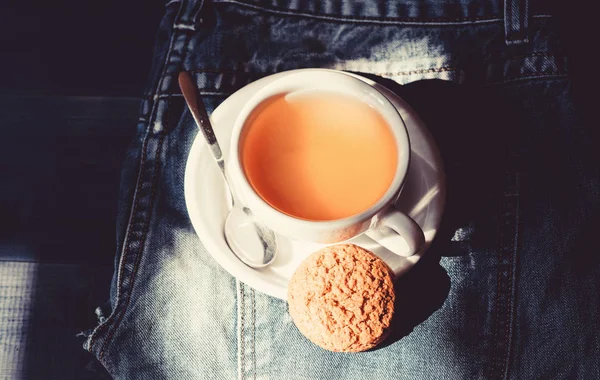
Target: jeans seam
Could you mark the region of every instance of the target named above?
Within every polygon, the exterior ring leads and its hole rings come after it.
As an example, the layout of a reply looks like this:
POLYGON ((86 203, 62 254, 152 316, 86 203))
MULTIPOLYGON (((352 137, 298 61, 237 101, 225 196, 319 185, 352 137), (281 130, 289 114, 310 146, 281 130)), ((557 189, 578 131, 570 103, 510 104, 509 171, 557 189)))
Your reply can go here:
POLYGON ((504 202, 504 206, 501 212, 500 241, 500 247, 498 255, 497 288, 492 322, 493 328, 493 343, 490 373, 492 379, 507 379, 510 360, 514 319, 516 290, 515 286, 515 267, 517 263, 518 244, 520 184, 518 172, 508 171, 507 176, 514 176, 514 191, 506 191, 508 200, 504 202))
MULTIPOLYGON (((230 91, 225 91, 221 92, 215 91, 203 91, 199 88, 199 94, 203 96, 228 96, 232 94, 232 92, 230 91)), ((168 98, 177 97, 183 97, 183 95, 178 93, 170 93, 166 92, 168 93, 162 93, 155 96, 156 99, 168 98)))
MULTIPOLYGON (((540 79, 569 79, 569 74, 549 73, 544 73, 528 75, 509 77, 502 80, 482 84, 483 87, 490 86, 507 84, 508 83, 540 79)), ((452 72, 458 72, 459 68, 444 67, 440 68, 436 68, 409 72, 387 73, 371 73, 374 75, 378 75, 382 76, 387 75, 415 75, 431 73, 452 72)), ((206 96, 230 96, 234 91, 207 91, 199 89, 201 95, 206 96)), ((161 92, 146 98, 154 98, 155 100, 170 97, 182 97, 182 94, 178 93, 161 92)), ((196 70, 189 72, 193 73, 201 73, 205 70, 196 70)), ((223 73, 235 73, 231 71, 223 71, 223 73)), ((248 72, 241 71, 238 73, 246 73, 248 72)), ((266 73, 265 75, 273 74, 271 73, 266 73)), ((210 70, 206 70, 206 72, 211 72, 210 70)))
POLYGON ((94 337, 105 329, 109 328, 109 325, 113 320, 117 313, 120 313, 120 307, 122 300, 122 291, 123 287, 122 282, 123 280, 126 260, 129 256, 129 250, 126 248, 129 241, 131 230, 133 224, 132 221, 137 212, 139 203, 138 196, 142 183, 142 178, 146 162, 147 146, 150 134, 149 129, 149 123, 142 144, 142 151, 140 159, 140 167, 138 172, 136 188, 134 195, 132 210, 130 214, 127 230, 124 239, 121 257, 119 261, 119 266, 117 274, 117 292, 115 306, 112 314, 106 319, 104 323, 99 325, 90 336, 88 344, 88 349, 91 349, 94 343, 94 337))
MULTIPOLYGON (((130 283, 127 297, 119 316, 110 330, 106 339, 101 346, 98 356, 99 360, 103 358, 106 348, 112 339, 122 320, 126 312, 131 300, 137 272, 138 270, 150 225, 148 216, 145 222, 139 248, 138 248, 135 259, 134 267, 130 275, 130 283)), ((148 206, 149 214, 154 206, 154 200, 157 188, 156 183, 156 179, 160 164, 160 157, 165 136, 164 134, 161 134, 158 139, 156 150, 153 174, 151 180, 151 193, 148 206)))
MULTIPOLYGON (((218 74, 241 75, 247 75, 242 79, 250 81, 256 79, 281 72, 271 70, 262 72, 246 70, 242 69, 238 70, 222 70, 211 68, 204 68, 202 69, 188 70, 188 72, 193 75, 198 74, 218 74)), ((461 69, 457 67, 443 66, 425 69, 390 72, 377 72, 371 71, 370 74, 386 77, 397 76, 408 76, 425 74, 451 72, 461 72, 461 69)), ((226 96, 231 95, 232 91, 207 91, 200 88, 199 90, 202 95, 226 96)), ((171 93, 167 91, 165 92, 160 92, 154 95, 145 97, 157 99, 170 96, 182 96, 182 93, 171 93)), ((169 76, 174 76, 179 75, 176 73, 170 73, 169 76)), ((344 71, 350 72, 353 70, 341 70, 344 71)))
POLYGON ((244 378, 245 357, 244 340, 245 318, 245 306, 244 285, 240 281, 236 279, 238 287, 238 319, 239 323, 238 346, 239 344, 238 353, 239 357, 238 364, 238 380, 243 380, 244 378))
POLYGON ((252 328, 253 326, 252 335, 252 350, 251 357, 252 355, 253 375, 253 380, 256 380, 256 340, 255 341, 256 333, 256 310, 255 293, 254 289, 251 290, 252 300, 252 328))
POLYGON ((272 8, 242 2, 235 0, 219 0, 214 3, 227 3, 234 4, 248 8, 281 15, 319 19, 335 22, 387 24, 419 25, 432 26, 432 25, 445 26, 452 26, 464 24, 468 25, 473 24, 483 24, 501 22, 504 20, 498 17, 470 17, 450 19, 446 18, 434 18, 427 20, 423 20, 416 18, 384 17, 345 16, 340 16, 298 11, 288 9, 272 8))
POLYGON ((519 235, 520 227, 520 177, 519 172, 515 172, 515 182, 516 192, 514 213, 515 211, 515 223, 513 239, 512 261, 510 264, 510 270, 508 279, 511 283, 508 316, 509 321, 506 332, 507 338, 505 362, 504 378, 508 379, 510 360, 512 352, 514 329, 514 324, 516 317, 516 288, 517 284, 516 279, 518 260, 518 253, 520 234, 519 235))
POLYGON ((173 97, 166 97, 166 106, 164 118, 164 130, 163 128, 164 133, 168 133, 170 131, 169 124, 170 109, 171 103, 171 98, 173 97))
MULTIPOLYGON (((493 343, 491 363, 491 374, 490 378, 495 379, 496 368, 497 366, 496 362, 497 358, 497 346, 499 332, 497 327, 500 316, 500 309, 501 279, 501 266, 503 253, 502 252, 502 243, 501 243, 498 256, 499 258, 499 268, 497 272, 497 277, 496 296, 494 301, 493 324, 493 343)), ((504 234, 501 226, 500 239, 501 242, 504 240, 504 234)))
MULTIPOLYGON (((115 307, 110 316, 102 323, 97 326, 89 337, 87 345, 88 350, 91 351, 96 341, 97 335, 108 328, 108 335, 100 345, 98 353, 98 360, 106 366, 102 360, 106 348, 110 342, 122 319, 129 303, 137 270, 137 265, 139 265, 139 257, 137 257, 130 278, 129 287, 124 290, 123 285, 126 260, 130 255, 130 251, 127 247, 133 226, 133 222, 140 204, 139 196, 143 182, 143 176, 146 165, 148 146, 148 142, 151 136, 151 125, 156 108, 157 102, 153 102, 150 114, 142 145, 142 151, 140 159, 140 167, 138 172, 136 188, 133 197, 134 198, 131 212, 129 217, 127 230, 124 239, 121 257, 119 263, 115 307), (128 293, 126 296, 126 301, 122 301, 125 294, 121 293, 128 293)), ((155 93, 159 90, 160 84, 164 79, 166 72, 167 64, 173 51, 173 44, 178 34, 173 30, 163 65, 162 75, 154 88, 155 93)), ((151 195, 147 209, 152 210, 155 190, 155 177, 164 136, 161 135, 158 142, 155 166, 151 184, 152 188, 151 195)), ((149 228, 149 220, 146 220, 143 232, 140 238, 140 247, 137 254, 141 256, 141 251, 145 243, 146 235, 149 228)), ((176 23, 180 12, 184 9, 180 4, 174 23, 176 23)))
POLYGON ((549 74, 545 74, 533 75, 528 75, 517 77, 513 77, 507 78, 501 81, 499 81, 483 84, 484 87, 498 85, 502 85, 511 83, 515 83, 523 81, 541 79, 569 79, 569 74, 549 74))

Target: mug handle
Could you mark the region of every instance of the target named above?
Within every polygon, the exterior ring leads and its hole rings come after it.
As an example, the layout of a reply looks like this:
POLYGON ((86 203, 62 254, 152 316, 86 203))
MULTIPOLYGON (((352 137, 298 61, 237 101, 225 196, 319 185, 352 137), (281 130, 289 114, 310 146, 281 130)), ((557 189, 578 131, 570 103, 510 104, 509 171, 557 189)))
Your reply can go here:
POLYGON ((425 244, 425 237, 422 229, 411 217, 399 211, 391 206, 384 214, 365 234, 383 246, 402 256, 408 257, 420 252, 423 248, 425 244), (397 252, 386 245, 386 241, 392 241, 398 247, 398 243, 408 245, 408 251, 397 252))

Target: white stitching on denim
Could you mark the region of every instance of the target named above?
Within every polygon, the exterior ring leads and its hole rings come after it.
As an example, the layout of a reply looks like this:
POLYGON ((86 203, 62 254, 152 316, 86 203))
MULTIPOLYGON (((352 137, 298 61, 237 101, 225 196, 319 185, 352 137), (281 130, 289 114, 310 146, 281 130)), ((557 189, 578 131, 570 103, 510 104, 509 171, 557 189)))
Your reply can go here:
MULTIPOLYGON (((419 25, 430 25, 434 26, 439 25, 455 25, 472 24, 485 23, 502 22, 504 19, 495 17, 491 18, 476 20, 454 21, 429 21, 425 20, 421 21, 404 21, 391 19, 387 20, 383 19, 379 20, 364 18, 356 18, 351 16, 333 15, 314 14, 310 13, 295 11, 287 11, 280 9, 269 8, 233 0, 217 0, 213 3, 229 3, 244 6, 258 10, 262 10, 278 14, 297 16, 312 18, 317 18, 334 21, 353 22, 375 23, 390 24, 419 25)), ((530 16, 533 18, 552 18, 552 15, 541 14, 530 16)))
POLYGON ((239 280, 236 278, 236 286, 237 308, 237 368, 238 380, 243 380, 243 343, 244 345, 243 338, 243 293, 242 286, 239 280))
POLYGON ((504 379, 508 379, 510 360, 512 352, 512 348, 515 318, 516 288, 516 269, 518 261, 518 252, 520 216, 520 177, 518 171, 515 175, 515 204, 515 231, 513 241, 513 260, 511 264, 512 278, 508 280, 513 282, 512 283, 509 305, 509 315, 507 345, 505 362, 504 379))
POLYGON ((508 40, 506 41, 507 45, 514 45, 526 43, 529 43, 529 38, 527 37, 524 38, 515 40, 508 40))
POLYGON ((494 18, 477 20, 455 21, 412 21, 376 19, 344 17, 342 16, 333 16, 316 14, 294 11, 288 11, 284 10, 267 8, 251 4, 240 2, 236 0, 220 0, 214 2, 225 3, 229 3, 238 5, 275 14, 304 17, 334 21, 353 23, 361 23, 403 25, 428 26, 443 26, 462 25, 485 24, 504 21, 500 18, 494 18))
POLYGON ((175 29, 186 30, 190 30, 195 31, 195 26, 193 25, 183 24, 179 23, 181 24, 175 24, 174 27, 175 29))
POLYGON ((253 373, 253 380, 256 380, 256 339, 255 341, 256 335, 256 309, 255 290, 253 289, 251 290, 252 300, 252 342, 251 350, 253 373))
MULTIPOLYGON (((199 88, 199 92, 202 96, 203 95, 228 96, 231 95, 231 92, 208 91, 204 91, 200 89, 199 88)), ((155 100, 164 98, 175 97, 182 97, 183 95, 179 93, 175 93, 171 94, 167 93, 162 93, 164 94, 158 94, 153 96, 154 101, 155 100)))

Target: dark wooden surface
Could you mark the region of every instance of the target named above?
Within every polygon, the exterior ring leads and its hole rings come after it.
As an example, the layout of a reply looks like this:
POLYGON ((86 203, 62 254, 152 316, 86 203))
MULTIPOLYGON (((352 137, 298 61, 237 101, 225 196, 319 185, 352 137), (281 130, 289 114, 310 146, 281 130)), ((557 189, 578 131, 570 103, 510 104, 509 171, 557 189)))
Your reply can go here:
POLYGON ((94 309, 108 300, 115 252, 115 225, 121 165, 137 124, 139 100, 135 98, 97 97, 0 95, 0 171, 2 179, 0 186, 0 379, 108 379, 103 369, 82 347, 84 340, 76 335, 97 325, 94 309))
POLYGON ((157 30, 166 2, 135 0, 124 1, 112 0, 92 1, 60 0, 54 1, 31 0, 3 2, 0 13, 0 93, 36 93, 69 95, 140 96, 147 80, 157 30))
POLYGON ((94 309, 108 300, 115 250, 115 222, 121 165, 137 124, 139 105, 150 69, 157 28, 163 13, 165 2, 103 0, 95 1, 60 0, 51 2, 35 0, 3 4, 0 14, 0 223, 0 380, 41 379, 108 379, 102 368, 82 347, 83 341, 77 334, 96 325, 94 309))

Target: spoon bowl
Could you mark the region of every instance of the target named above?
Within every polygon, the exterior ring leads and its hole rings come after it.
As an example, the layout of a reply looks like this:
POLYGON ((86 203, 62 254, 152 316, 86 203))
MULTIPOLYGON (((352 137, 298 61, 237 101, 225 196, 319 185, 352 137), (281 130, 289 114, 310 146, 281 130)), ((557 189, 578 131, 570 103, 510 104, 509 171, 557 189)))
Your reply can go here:
POLYGON ((275 257, 278 245, 276 239, 276 235, 261 223, 255 219, 249 208, 234 206, 227 216, 224 226, 224 232, 227 243, 231 249, 241 261, 254 268, 262 268, 271 264, 275 257))

